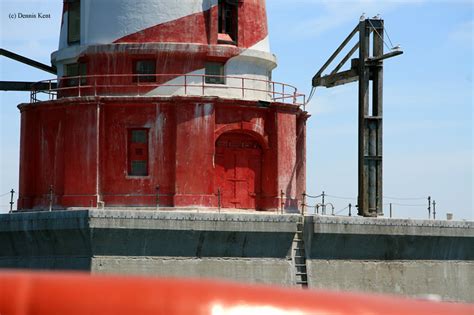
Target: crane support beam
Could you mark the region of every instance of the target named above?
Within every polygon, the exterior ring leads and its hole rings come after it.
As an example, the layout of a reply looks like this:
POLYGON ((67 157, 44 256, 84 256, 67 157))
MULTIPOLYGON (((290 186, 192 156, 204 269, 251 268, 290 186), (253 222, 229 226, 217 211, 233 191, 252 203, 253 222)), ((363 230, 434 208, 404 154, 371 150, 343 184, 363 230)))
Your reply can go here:
POLYGON ((343 42, 336 50, 321 68, 316 74, 313 78, 313 82, 317 79, 332 62, 337 56, 344 48, 354 36, 357 32, 358 31, 358 27, 356 26, 353 31, 349 34, 343 42))
POLYGON ((5 91, 31 91, 31 89, 33 85, 40 90, 48 90, 52 88, 56 88, 56 83, 45 83, 17 81, 0 81, 0 90, 5 91))
POLYGON ((333 74, 326 75, 322 77, 318 78, 317 78, 315 82, 313 82, 313 86, 333 87, 336 86, 357 81, 359 78, 358 72, 356 69, 353 69, 349 70, 333 74))
POLYGON ((17 54, 7 50, 0 48, 0 55, 2 55, 6 57, 25 64, 56 75, 57 71, 56 67, 47 65, 34 60, 28 58, 17 54))

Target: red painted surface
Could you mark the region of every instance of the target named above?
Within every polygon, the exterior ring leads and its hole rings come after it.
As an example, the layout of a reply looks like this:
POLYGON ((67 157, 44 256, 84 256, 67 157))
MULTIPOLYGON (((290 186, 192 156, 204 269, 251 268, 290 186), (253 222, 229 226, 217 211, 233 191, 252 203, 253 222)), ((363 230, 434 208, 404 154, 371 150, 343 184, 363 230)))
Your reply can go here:
MULTIPOLYGON (((284 191, 286 209, 296 209, 305 183, 304 160, 304 122, 308 116, 298 107, 275 102, 266 107, 254 101, 208 97, 149 96, 140 97, 163 83, 205 67, 207 61, 226 62, 267 37, 268 33, 264 0, 238 1, 238 22, 237 41, 234 45, 218 44, 218 13, 217 5, 206 11, 194 14, 130 34, 113 43, 87 46, 76 62, 86 64, 88 77, 78 80, 82 86, 59 91, 58 100, 41 102, 20 106, 22 123, 21 131, 19 209, 39 209, 48 207, 51 186, 53 190, 53 207, 59 208, 96 206, 103 203, 106 207, 119 206, 218 207, 218 190, 221 190, 223 207, 265 210, 280 208, 280 191, 284 191), (136 61, 156 59, 156 82, 138 82, 133 75, 136 61), (130 131, 136 129, 147 130, 148 140, 146 144, 135 144, 130 142, 130 131), (131 174, 131 161, 142 161, 146 163, 146 174, 142 176, 131 174)), ((248 58, 241 61, 244 68, 266 61, 269 72, 273 66, 273 60, 248 58)), ((250 90, 258 84, 242 80, 250 90)), ((60 87, 67 83, 68 79, 60 81, 60 87)), ((269 96, 267 92, 262 92, 264 98, 269 96)), ((236 87, 221 85, 228 89, 236 87)), ((231 95, 223 92, 221 96, 231 95)))
MULTIPOLYGON (((210 10, 205 11, 186 16, 179 19, 157 25, 123 37, 115 41, 115 43, 138 43, 161 42, 192 43, 216 45, 218 37, 217 35, 218 13, 217 6, 213 6, 210 10)), ((249 48, 265 38, 268 34, 265 0, 253 0, 243 2, 239 4, 238 12, 238 35, 237 46, 241 48, 249 48)))
POLYGON ((59 100, 21 106, 22 118, 19 209, 44 208, 48 205, 48 191, 52 184, 54 191, 54 204, 55 208, 95 206, 101 200, 108 206, 156 206, 156 187, 159 187, 159 206, 187 207, 192 206, 217 207, 217 191, 221 188, 223 207, 269 210, 279 207, 280 190, 287 192, 286 209, 296 209, 297 203, 296 186, 304 187, 304 171, 297 172, 297 156, 301 162, 303 152, 297 148, 297 119, 306 120, 305 114, 299 108, 279 103, 272 103, 270 107, 262 108, 254 101, 240 101, 215 98, 187 97, 141 97, 92 98, 88 103, 80 98, 59 100), (129 133, 131 129, 148 129, 148 146, 141 148, 146 152, 149 163, 147 176, 129 176, 129 133))
POLYGON ((84 274, 9 272, 0 273, 0 281, 3 290, 0 296, 0 314, 5 315, 21 315, 34 314, 38 315, 63 314, 73 315, 86 314, 141 314, 192 315, 241 314, 298 314, 302 315, 319 314, 364 315, 470 315, 474 313, 474 305, 464 304, 433 302, 386 296, 350 293, 342 293, 314 290, 291 289, 230 283, 205 280, 168 279, 135 277, 95 276, 84 274))
POLYGON ((262 149, 259 143, 249 135, 242 133, 225 133, 217 139, 215 153, 215 180, 216 188, 221 190, 222 193, 221 198, 223 208, 233 208, 254 209, 258 208, 260 198, 262 189, 261 185, 262 149))

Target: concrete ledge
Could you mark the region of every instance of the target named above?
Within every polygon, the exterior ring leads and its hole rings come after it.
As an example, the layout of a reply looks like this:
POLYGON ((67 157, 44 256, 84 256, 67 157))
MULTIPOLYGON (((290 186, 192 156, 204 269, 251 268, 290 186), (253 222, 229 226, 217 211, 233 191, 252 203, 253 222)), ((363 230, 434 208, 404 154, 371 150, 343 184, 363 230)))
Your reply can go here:
POLYGON ((415 220, 402 220, 321 216, 305 217, 305 244, 308 257, 312 259, 387 260, 474 260, 474 222, 458 222, 415 220))
POLYGON ((312 221, 314 225, 314 233, 349 234, 353 234, 404 235, 421 235, 430 236, 428 235, 459 237, 474 237, 474 222, 470 221, 450 221, 428 220, 395 219, 379 218, 344 217, 328 216, 318 216, 308 217, 308 222, 312 221))
POLYGON ((109 210, 94 210, 89 212, 90 222, 90 228, 118 228, 141 229, 179 230, 194 231, 213 231, 268 232, 296 232, 296 222, 298 219, 298 215, 276 215, 231 213, 195 213, 173 212, 149 211, 131 211, 109 210))

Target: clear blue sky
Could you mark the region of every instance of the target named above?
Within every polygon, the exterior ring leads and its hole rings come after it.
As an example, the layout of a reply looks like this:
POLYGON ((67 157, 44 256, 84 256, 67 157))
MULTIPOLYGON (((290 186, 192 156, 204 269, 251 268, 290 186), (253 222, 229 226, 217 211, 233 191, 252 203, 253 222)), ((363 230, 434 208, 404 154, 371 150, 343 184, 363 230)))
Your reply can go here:
MULTIPOLYGON (((304 93, 309 93, 311 78, 356 24, 362 11, 371 16, 381 13, 392 42, 402 45, 404 55, 385 61, 384 78, 384 196, 400 198, 426 198, 429 194, 437 201, 438 218, 445 218, 446 212, 453 212, 456 219, 474 219, 473 202, 473 18, 473 0, 434 1, 401 0, 397 1, 367 0, 342 1, 298 0, 267 0, 271 47, 278 58, 279 64, 273 75, 274 80, 294 84, 304 93)), ((340 210, 350 202, 354 204, 357 193, 357 83, 347 85, 330 89, 319 88, 308 109, 312 116, 308 122, 307 193, 318 194, 323 190, 330 195, 355 199, 326 198, 340 210)), ((1 47, 38 60, 49 64, 50 53, 57 49, 62 1, 3 0, 1 4, 1 47), (14 12, 37 12, 51 13, 51 20, 9 20, 8 14, 14 12)), ((0 112, 0 195, 18 187, 19 113, 16 105, 29 99, 29 93, 0 92, 1 101, 0 112)), ((52 78, 49 74, 0 57, 1 80, 39 80, 52 78)), ((385 198, 384 203, 393 203, 394 215, 398 217, 427 218, 426 200, 402 200, 385 198)), ((7 210, 9 196, 1 196, 0 201, 0 213, 7 210)))

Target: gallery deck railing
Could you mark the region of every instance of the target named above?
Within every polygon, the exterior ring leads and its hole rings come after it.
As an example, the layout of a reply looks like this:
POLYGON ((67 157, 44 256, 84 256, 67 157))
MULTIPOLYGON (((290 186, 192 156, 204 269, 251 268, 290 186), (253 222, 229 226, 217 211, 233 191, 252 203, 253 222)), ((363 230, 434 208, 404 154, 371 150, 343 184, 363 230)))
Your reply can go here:
POLYGON ((296 87, 283 83, 259 79, 234 76, 227 76, 192 74, 115 74, 111 75, 94 75, 67 77, 41 81, 32 86, 30 103, 48 100, 71 97, 94 96, 158 96, 175 95, 198 96, 216 96, 277 102, 299 106, 305 106, 305 95, 298 92, 296 87))

